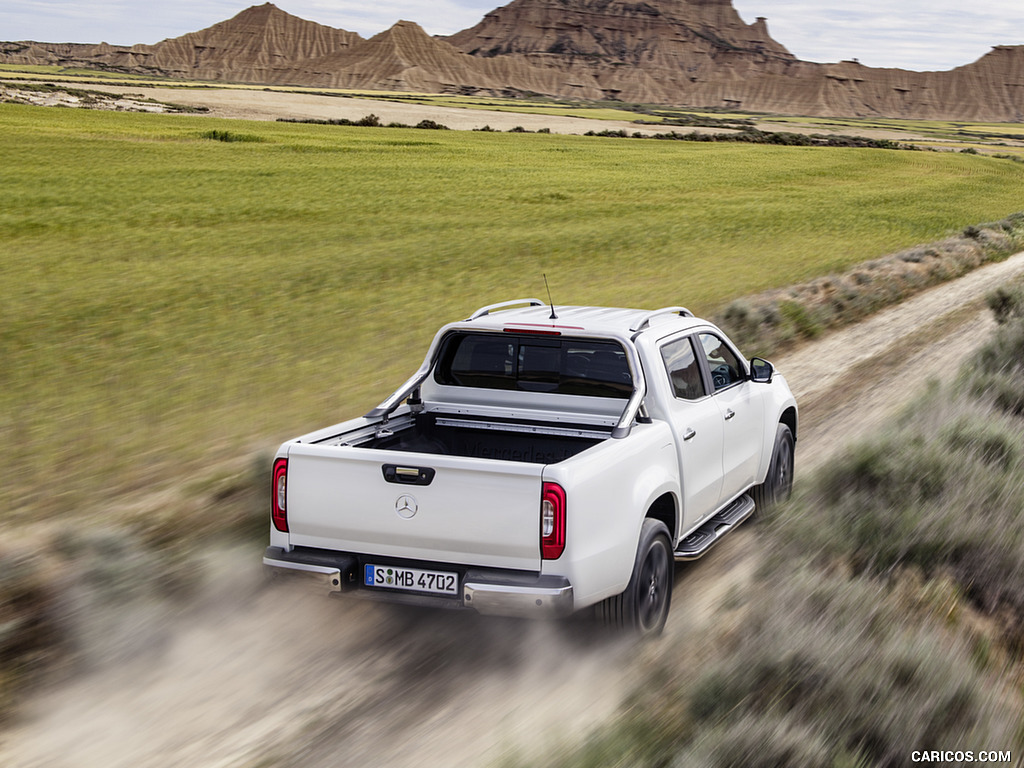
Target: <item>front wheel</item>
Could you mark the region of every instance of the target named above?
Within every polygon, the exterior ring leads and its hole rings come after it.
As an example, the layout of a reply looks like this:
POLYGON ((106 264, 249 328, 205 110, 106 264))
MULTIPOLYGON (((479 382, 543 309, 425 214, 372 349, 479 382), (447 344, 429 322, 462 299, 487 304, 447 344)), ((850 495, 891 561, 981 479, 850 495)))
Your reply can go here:
POLYGON ((643 523, 631 578, 625 591, 621 594, 606 600, 598 606, 598 613, 608 626, 632 632, 641 637, 652 637, 660 635, 666 623, 670 605, 674 574, 673 567, 674 562, 667 527, 660 521, 648 517, 643 523))
POLYGON ((788 425, 779 423, 777 430, 771 462, 765 482, 751 489, 751 495, 755 503, 756 514, 760 514, 769 510, 777 504, 785 501, 790 497, 793 485, 795 441, 788 425))

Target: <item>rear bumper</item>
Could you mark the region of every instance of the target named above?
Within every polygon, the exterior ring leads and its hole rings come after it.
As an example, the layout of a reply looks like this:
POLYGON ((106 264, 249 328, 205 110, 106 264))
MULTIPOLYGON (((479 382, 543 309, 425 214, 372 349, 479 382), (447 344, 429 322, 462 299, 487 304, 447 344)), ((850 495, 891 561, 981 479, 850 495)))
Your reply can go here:
MULTIPOLYGON (((342 593, 356 597, 398 603, 449 608, 466 608, 488 615, 534 618, 555 618, 570 615, 574 608, 573 587, 565 577, 492 569, 454 567, 459 573, 461 597, 444 597, 364 587, 360 579, 363 564, 359 555, 308 549, 297 549, 289 552, 277 547, 267 547, 262 563, 274 573, 299 579, 330 593, 342 593)), ((454 570, 451 564, 415 563, 407 562, 398 564, 454 570)), ((380 562, 381 558, 373 557, 370 562, 380 562)))
POLYGON ((354 557, 326 553, 287 551, 278 547, 267 547, 263 559, 263 566, 272 569, 270 573, 275 576, 284 576, 301 580, 308 584, 321 587, 328 592, 341 592, 345 587, 343 580, 348 578, 354 579, 357 565, 354 557))
POLYGON ((573 612, 574 604, 573 588, 565 577, 546 576, 502 577, 478 571, 469 571, 462 587, 464 606, 486 615, 557 618, 566 616, 573 612))

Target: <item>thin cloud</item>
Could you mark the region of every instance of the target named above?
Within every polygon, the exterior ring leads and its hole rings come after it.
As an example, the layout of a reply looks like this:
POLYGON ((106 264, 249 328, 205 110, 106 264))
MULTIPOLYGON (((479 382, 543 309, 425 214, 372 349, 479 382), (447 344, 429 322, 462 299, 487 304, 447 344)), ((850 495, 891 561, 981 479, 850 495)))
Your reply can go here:
POLYGON ((734 5, 748 23, 758 16, 767 17, 770 33, 799 58, 812 61, 829 62, 857 58, 867 66, 915 69, 948 69, 975 61, 996 44, 1024 44, 1024 7, 1017 1, 999 0, 965 10, 962 2, 906 0, 898 4, 887 1, 863 0, 853 8, 829 7, 801 0, 734 0, 734 5))

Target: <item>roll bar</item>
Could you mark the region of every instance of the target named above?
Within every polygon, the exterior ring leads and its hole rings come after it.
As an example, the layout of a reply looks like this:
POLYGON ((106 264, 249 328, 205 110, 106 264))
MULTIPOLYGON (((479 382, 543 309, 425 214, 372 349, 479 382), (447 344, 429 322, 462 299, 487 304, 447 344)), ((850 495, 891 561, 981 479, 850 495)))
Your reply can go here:
MULTIPOLYGON (((635 344, 626 344, 625 348, 627 355, 627 361, 633 377, 634 388, 611 434, 613 439, 620 439, 629 435, 634 421, 644 422, 649 419, 646 413, 644 402, 647 392, 646 380, 635 344)), ((430 373, 434 360, 429 352, 427 357, 415 374, 378 406, 364 416, 369 419, 383 418, 385 423, 392 412, 408 397, 414 394, 430 373)), ((485 316, 495 311, 516 305, 546 306, 541 300, 532 298, 509 301, 486 306, 479 309, 470 316, 469 321, 485 316)), ((638 332, 647 327, 652 318, 664 314, 678 314, 682 316, 694 317, 690 311, 682 307, 670 307, 651 312, 642 317, 632 330, 638 332)))
POLYGON ((378 406, 366 414, 363 418, 372 419, 384 417, 385 420, 401 403, 407 397, 416 391, 429 374, 432 366, 432 359, 428 357, 415 374, 378 406))
MULTIPOLYGON (((428 357, 413 376, 375 408, 363 416, 368 419, 383 418, 386 422, 391 413, 398 407, 405 398, 411 396, 419 387, 429 374, 433 364, 433 359, 428 352, 428 357)), ((544 302, 535 298, 527 298, 502 302, 486 306, 477 310, 468 318, 467 322, 486 316, 495 311, 509 307, 522 305, 537 306, 545 306, 544 302)))
POLYGON ((636 348, 634 344, 625 345, 627 361, 632 371, 634 388, 621 415, 611 434, 612 439, 626 438, 630 433, 634 419, 643 421, 647 418, 644 408, 644 402, 647 392, 646 381, 636 348))

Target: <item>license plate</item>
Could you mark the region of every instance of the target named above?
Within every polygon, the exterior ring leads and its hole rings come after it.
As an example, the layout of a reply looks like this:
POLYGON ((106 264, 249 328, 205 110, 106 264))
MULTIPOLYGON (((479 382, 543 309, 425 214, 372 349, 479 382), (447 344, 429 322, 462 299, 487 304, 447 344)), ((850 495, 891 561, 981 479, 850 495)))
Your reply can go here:
POLYGON ((391 589, 398 589, 454 596, 458 596, 458 575, 453 573, 432 571, 413 568, 367 564, 364 569, 364 583, 367 587, 391 589))

